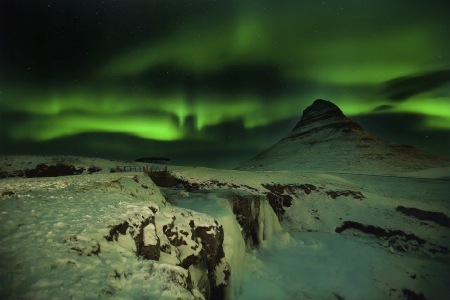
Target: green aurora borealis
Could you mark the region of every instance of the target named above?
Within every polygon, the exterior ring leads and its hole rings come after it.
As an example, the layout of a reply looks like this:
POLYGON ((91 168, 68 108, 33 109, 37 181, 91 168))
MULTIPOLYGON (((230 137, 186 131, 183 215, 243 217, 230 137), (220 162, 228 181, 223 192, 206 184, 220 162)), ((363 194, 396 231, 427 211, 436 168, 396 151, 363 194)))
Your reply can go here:
POLYGON ((345 114, 370 132, 396 143, 407 144, 437 154, 450 155, 450 48, 448 12, 450 8, 448 1, 355 1, 195 1, 74 1, 8 1, 1 2, 0 139, 0 154, 66 154, 128 159, 149 156, 169 156, 175 163, 223 167, 231 167, 270 146, 288 133, 299 120, 304 109, 319 97, 337 104, 345 114))

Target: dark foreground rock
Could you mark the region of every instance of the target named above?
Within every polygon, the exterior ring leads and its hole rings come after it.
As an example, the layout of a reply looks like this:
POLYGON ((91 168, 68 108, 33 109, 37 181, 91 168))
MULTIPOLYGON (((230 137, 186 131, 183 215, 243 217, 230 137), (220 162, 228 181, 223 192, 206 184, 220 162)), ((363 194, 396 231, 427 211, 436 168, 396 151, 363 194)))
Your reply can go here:
POLYGON ((352 221, 345 221, 343 224, 335 229, 335 233, 342 233, 347 230, 356 230, 366 234, 380 238, 383 242, 380 243, 381 246, 388 248, 390 252, 394 253, 399 252, 408 253, 412 253, 440 259, 448 263, 450 251, 448 247, 443 245, 438 245, 416 235, 411 233, 405 233, 404 231, 397 229, 387 229, 372 225, 367 225, 352 221))
POLYGON ((406 238, 406 240, 416 240, 419 244, 423 244, 427 241, 413 234, 408 234, 400 230, 388 230, 377 226, 371 225, 365 225, 358 222, 350 221, 344 221, 343 224, 335 229, 335 233, 341 233, 348 229, 356 229, 365 233, 373 235, 377 237, 385 238, 389 238, 395 236, 402 236, 406 238))
POLYGON ((190 276, 186 278, 187 288, 191 291, 194 285, 202 292, 206 299, 224 299, 225 289, 228 283, 228 279, 231 274, 223 249, 224 232, 223 227, 210 217, 206 218, 195 212, 174 207, 170 209, 170 214, 165 209, 162 213, 157 206, 149 207, 153 213, 147 217, 138 221, 130 219, 116 225, 112 225, 109 234, 103 238, 110 242, 120 242, 122 235, 130 235, 135 242, 136 255, 144 259, 173 263, 189 271, 192 268, 203 271, 203 275, 195 283, 190 276))
POLYGON ((420 220, 425 220, 434 222, 442 226, 450 228, 450 218, 445 215, 444 213, 440 212, 438 212, 426 211, 415 208, 410 208, 401 206, 397 206, 396 210, 408 216, 410 216, 416 218, 420 220))
POLYGON ((258 219, 260 211, 261 203, 265 199, 261 196, 243 196, 235 195, 229 199, 232 209, 233 213, 236 217, 237 222, 238 222, 242 229, 242 234, 247 250, 251 249, 255 247, 259 244, 257 231, 259 226, 258 219))

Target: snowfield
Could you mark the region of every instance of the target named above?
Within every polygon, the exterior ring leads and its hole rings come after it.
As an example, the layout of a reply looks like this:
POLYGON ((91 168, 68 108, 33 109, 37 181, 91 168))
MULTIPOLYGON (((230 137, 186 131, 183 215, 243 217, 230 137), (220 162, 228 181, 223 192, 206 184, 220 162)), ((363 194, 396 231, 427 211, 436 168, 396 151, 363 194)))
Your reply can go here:
MULTIPOLYGON (((448 170, 439 168, 389 176, 284 171, 262 172, 169 166, 170 175, 183 182, 174 187, 157 187, 148 176, 141 173, 109 173, 110 168, 128 163, 92 159, 59 157, 58 161, 87 169, 96 166, 103 171, 72 176, 31 178, 15 177, 0 179, 0 299, 87 299, 92 298, 131 299, 248 299, 407 299, 415 295, 416 299, 447 299, 450 294, 450 230, 448 220, 450 213, 448 170)), ((1 157, 1 171, 11 173, 34 167, 39 163, 55 164, 55 160, 43 157, 1 157)))
MULTIPOLYGON (((158 189, 146 175, 116 174, 84 176, 70 176, 53 178, 7 179, 0 181, 2 191, 13 191, 14 195, 2 196, 1 201, 1 268, 0 273, 2 298, 27 298, 31 299, 74 298, 82 299, 104 297, 113 297, 117 299, 135 299, 148 297, 158 299, 204 299, 198 290, 192 289, 188 271, 176 265, 177 257, 166 257, 164 262, 140 259, 136 255, 136 244, 131 234, 118 235, 117 241, 110 242, 104 238, 110 235, 111 227, 126 221, 137 228, 146 219, 155 215, 159 218, 183 214, 192 216, 184 219, 180 218, 181 224, 188 226, 190 220, 194 220, 198 225, 214 223, 212 218, 197 213, 169 207, 165 210, 165 201, 158 189), (161 213, 153 213, 156 208, 161 213)), ((155 226, 153 231, 144 235, 144 243, 151 243, 151 238, 155 236, 155 226)), ((185 250, 179 257, 190 255, 189 250, 185 250)))

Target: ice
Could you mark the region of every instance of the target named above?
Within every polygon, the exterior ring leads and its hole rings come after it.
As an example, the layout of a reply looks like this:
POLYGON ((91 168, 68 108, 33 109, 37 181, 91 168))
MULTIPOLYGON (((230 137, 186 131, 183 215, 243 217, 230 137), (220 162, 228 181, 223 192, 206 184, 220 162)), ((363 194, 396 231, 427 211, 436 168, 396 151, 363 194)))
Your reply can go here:
MULTIPOLYGON (((435 273, 432 280, 437 280, 432 284, 437 287, 445 283, 448 272, 447 266, 439 263, 429 261, 425 262, 406 257, 401 258, 371 244, 348 238, 335 234, 319 233, 289 232, 296 241, 282 248, 274 238, 266 242, 268 246, 253 254, 245 256, 245 271, 242 286, 242 293, 235 299, 336 299, 335 294, 342 296, 342 299, 390 299, 389 293, 395 285, 415 290, 419 279, 413 279, 409 276, 415 273, 410 271, 411 267, 419 270, 427 269, 435 273)), ((429 299, 445 299, 445 293, 450 292, 450 286, 446 291, 437 292, 429 299)), ((401 295, 401 291, 397 290, 397 295, 401 295)))
POLYGON ((224 238, 223 247, 226 259, 230 266, 232 274, 227 289, 227 293, 230 299, 233 299, 234 295, 238 293, 242 277, 244 258, 246 254, 245 245, 241 232, 240 226, 237 222, 228 201, 223 194, 205 191, 196 193, 191 192, 188 197, 178 200, 175 205, 207 214, 215 218, 224 228, 224 238))
MULTIPOLYGON (((240 293, 244 289, 242 281, 245 273, 245 264, 246 256, 254 254, 247 253, 245 244, 241 232, 242 228, 237 221, 227 198, 231 193, 224 191, 205 190, 200 192, 190 192, 188 197, 185 197, 176 201, 177 206, 188 208, 207 214, 215 218, 224 227, 224 241, 223 246, 226 258, 231 268, 231 276, 227 290, 227 295, 228 299, 240 299, 240 293)), ((277 245, 285 246, 289 244, 291 239, 288 233, 283 231, 274 212, 267 201, 262 201, 258 220, 259 224, 259 241, 262 247, 269 248, 271 244, 264 244, 269 240, 273 239, 277 245)))

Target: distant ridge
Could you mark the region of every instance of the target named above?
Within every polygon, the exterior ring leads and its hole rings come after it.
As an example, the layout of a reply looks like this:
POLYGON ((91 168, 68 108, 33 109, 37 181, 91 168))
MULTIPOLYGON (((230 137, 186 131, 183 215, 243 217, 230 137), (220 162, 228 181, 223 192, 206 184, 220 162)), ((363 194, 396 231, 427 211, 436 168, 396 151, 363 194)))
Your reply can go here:
POLYGON ((391 143, 368 132, 364 131, 360 125, 346 117, 337 105, 327 100, 317 99, 312 104, 304 110, 301 119, 290 133, 284 138, 249 161, 239 165, 236 169, 245 170, 288 170, 321 171, 369 174, 393 174, 417 171, 431 168, 450 167, 450 157, 439 156, 418 150, 411 146, 391 143))

